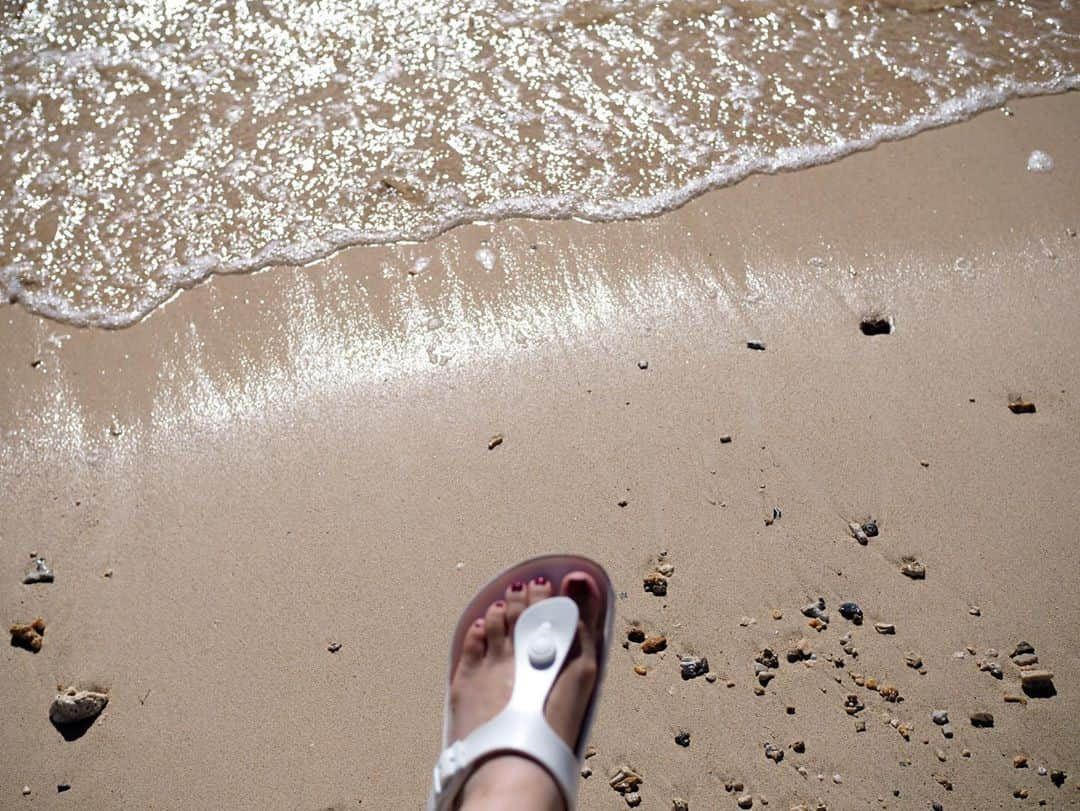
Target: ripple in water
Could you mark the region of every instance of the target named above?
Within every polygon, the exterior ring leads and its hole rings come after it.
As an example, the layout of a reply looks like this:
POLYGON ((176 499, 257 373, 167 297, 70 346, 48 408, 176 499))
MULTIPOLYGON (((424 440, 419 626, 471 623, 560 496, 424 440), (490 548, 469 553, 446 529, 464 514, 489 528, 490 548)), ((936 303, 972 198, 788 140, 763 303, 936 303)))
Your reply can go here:
POLYGON ((83 325, 126 326, 205 275, 313 260, 345 245, 427 237, 463 221, 519 215, 608 219, 652 214, 753 172, 797 168, 968 115, 1014 96, 1077 87, 1080 20, 1071 0, 1022 3, 1005 0, 917 13, 879 4, 843 7, 692 0, 563 3, 356 0, 103 3, 99 0, 28 0, 0 7, 0 230, 0 290, 37 312, 83 325))

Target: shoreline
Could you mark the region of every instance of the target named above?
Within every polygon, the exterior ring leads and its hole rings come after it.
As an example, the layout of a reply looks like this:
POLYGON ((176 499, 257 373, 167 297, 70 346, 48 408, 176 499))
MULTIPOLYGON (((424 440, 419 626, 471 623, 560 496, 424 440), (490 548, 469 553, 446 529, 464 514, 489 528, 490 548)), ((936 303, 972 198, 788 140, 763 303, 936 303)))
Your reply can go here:
POLYGON ((600 224, 508 221, 460 228, 424 244, 351 249, 313 266, 212 279, 125 331, 72 330, 11 307, 0 310, 8 386, 0 396, 0 473, 10 510, 0 543, 7 581, 0 598, 9 623, 42 615, 49 625, 40 654, 5 647, 1 667, 10 688, 0 781, 5 806, 325 808, 420 806, 438 745, 446 638, 467 598, 501 566, 540 551, 575 548, 605 564, 621 592, 615 631, 636 620, 669 636, 670 652, 653 658, 615 646, 593 740, 599 752, 581 792, 581 809, 622 807, 604 775, 623 761, 640 771, 645 808, 686 796, 692 808, 734 805, 733 780, 778 808, 824 800, 829 808, 1008 805, 1021 787, 1054 806, 1077 802, 1080 658, 1077 527, 1080 261, 1080 167, 1073 149, 1080 94, 1021 100, 1010 119, 995 112, 798 173, 753 177, 650 220, 600 224), (113 696, 104 714, 78 741, 64 742, 46 719, 55 682, 102 682, 113 696), (1059 695, 1020 706, 1001 702, 1019 677, 1006 656, 1024 638, 1054 672, 1059 695), (804 635, 820 658, 814 666, 784 663, 763 697, 754 695, 753 655, 764 645, 782 651, 804 635), (666 600, 642 593, 641 577, 661 548, 676 568, 666 600), (30 550, 47 555, 57 582, 28 589, 17 582, 30 550), (851 683, 849 669, 895 682, 905 700, 893 706, 851 683), (676 653, 707 654, 718 682, 679 680, 676 653), (807 629, 799 607, 823 594, 834 620, 821 634, 807 629), (847 535, 847 521, 877 517, 882 535, 863 548, 847 535), (773 765, 761 746, 806 740, 806 753, 773 765), (864 337, 858 320, 873 313, 895 319, 893 335, 864 337), (847 693, 861 695, 868 731, 858 734, 842 703, 847 693), (867 623, 855 629, 834 614, 845 598, 862 604, 867 623), (992 646, 1006 662, 1002 683, 975 666, 992 646), (908 553, 927 564, 927 579, 912 582, 897 571, 908 553), (1049 176, 1025 171, 1033 148, 1054 156, 1049 176), (929 714, 948 708, 957 738, 945 741, 929 714), (840 669, 841 634, 851 632, 860 656, 840 669), (995 729, 971 729, 966 716, 981 709, 996 714, 995 729), (1011 394, 1035 401, 1035 415, 1009 413, 1011 394), (1061 789, 1036 773, 1039 764, 1069 774, 1061 789), (909 742, 887 723, 892 716, 915 725, 909 742), (926 676, 904 665, 908 648, 926 661, 926 676), (489 273, 475 259, 482 246, 499 257, 489 273), (672 743, 675 727, 692 731, 689 750, 672 743), (896 636, 874 634, 874 621, 895 622, 896 636), (1032 769, 1012 769, 1017 753, 1031 757, 1032 769))

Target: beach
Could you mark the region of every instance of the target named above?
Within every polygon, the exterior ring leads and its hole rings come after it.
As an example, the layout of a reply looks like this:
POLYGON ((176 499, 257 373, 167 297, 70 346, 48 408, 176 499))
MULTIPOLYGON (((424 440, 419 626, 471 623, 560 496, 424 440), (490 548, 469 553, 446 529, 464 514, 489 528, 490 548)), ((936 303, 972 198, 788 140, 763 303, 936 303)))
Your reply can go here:
POLYGON ((584 810, 627 807, 606 777, 621 764, 640 772, 642 808, 734 808, 741 794, 771 808, 982 808, 1079 805, 1080 507, 1080 317, 1080 95, 1036 97, 810 169, 750 177, 651 218, 606 222, 512 219, 460 226, 423 242, 351 247, 308 265, 209 278, 124 330, 78 329, 7 304, 0 309, 5 384, 0 392, 3 615, 9 623, 45 619, 42 650, 3 649, 2 808, 421 808, 439 746, 448 638, 467 599, 495 573, 525 557, 558 550, 589 555, 610 571, 618 594, 615 639, 579 803, 584 810), (107 688, 110 703, 83 736, 67 742, 47 719, 58 684, 107 688), (1051 697, 1027 697, 1011 653, 1024 640, 1054 677, 1051 697), (668 651, 652 655, 622 644, 632 623, 667 637, 668 651), (56 581, 27 587, 19 581, 33 554, 46 557, 56 581), (679 654, 706 656, 715 680, 679 678, 679 654), (641 587, 661 558, 675 568, 662 598, 641 587), (766 647, 783 660, 763 687, 753 663, 766 647), (800 611, 822 596, 831 619, 816 631, 800 611), (861 546, 848 526, 873 520, 880 531, 861 546), (839 616, 841 602, 856 601, 866 617, 860 626, 839 616), (1052 172, 1027 170, 1034 149, 1052 156, 1052 172), (815 658, 790 663, 784 655, 803 638, 815 658), (896 702, 865 686, 868 676, 899 690, 896 702), (902 574, 905 556, 925 565, 924 579, 902 574), (945 709, 955 736, 946 739, 931 714, 945 709), (889 334, 864 335, 862 322, 889 323, 889 334), (785 749, 780 763, 764 756, 767 742, 785 749), (994 715, 989 729, 970 722, 980 711, 994 715), (865 706, 853 716, 844 709, 849 694, 865 706), (1016 400, 1034 403, 1034 413, 1013 413, 1016 400), (1000 662, 1002 679, 978 664, 1000 662))

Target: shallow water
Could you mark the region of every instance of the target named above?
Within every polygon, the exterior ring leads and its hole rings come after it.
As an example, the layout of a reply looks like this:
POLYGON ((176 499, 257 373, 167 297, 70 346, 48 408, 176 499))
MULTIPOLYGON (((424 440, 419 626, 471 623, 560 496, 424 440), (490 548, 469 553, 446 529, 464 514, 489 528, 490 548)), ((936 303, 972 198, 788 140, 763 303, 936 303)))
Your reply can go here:
POLYGON ((37 312, 78 324, 123 327, 207 275, 311 260, 350 244, 423 238, 464 221, 513 215, 607 219, 650 215, 753 172, 801 168, 997 105, 1010 96, 1058 91, 1080 85, 1080 14, 1070 0, 1024 3, 1002 0, 918 13, 890 6, 697 2, 462 2, 321 0, 317 2, 111 3, 54 1, 5 6, 0 42, 0 289, 37 312))

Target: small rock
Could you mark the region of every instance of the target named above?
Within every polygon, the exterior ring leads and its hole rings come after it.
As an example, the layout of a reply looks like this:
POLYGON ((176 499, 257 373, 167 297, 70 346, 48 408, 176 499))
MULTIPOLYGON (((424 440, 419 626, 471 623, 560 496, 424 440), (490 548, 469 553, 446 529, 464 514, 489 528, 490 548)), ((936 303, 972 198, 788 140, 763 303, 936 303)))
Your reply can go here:
POLYGON ((971 606, 969 609, 969 614, 973 616, 977 617, 981 616, 981 608, 978 606, 971 606))
POLYGON ((327 646, 327 650, 332 653, 336 653, 341 650, 342 646, 341 642, 333 641, 327 646))
POLYGON ((643 783, 643 778, 631 768, 626 765, 622 765, 615 768, 611 773, 609 780, 609 785, 617 792, 624 795, 634 792, 643 783))
POLYGON ((681 730, 674 738, 675 743, 680 746, 686 748, 690 746, 690 733, 685 730, 681 730))
POLYGON ((1013 791, 1013 797, 1019 799, 1026 799, 1029 795, 1029 791, 1024 788, 1019 788, 1013 791))
POLYGON ((765 351, 766 347, 765 343, 760 341, 747 341, 747 348, 752 350, 761 351, 765 351))
POLYGON ((935 725, 943 726, 948 723, 949 719, 947 711, 943 710, 935 710, 932 714, 932 720, 935 725))
POLYGON ((1003 699, 1006 703, 1017 703, 1023 705, 1027 705, 1027 698, 1023 696, 1012 694, 1004 694, 1003 699))
POLYGON ((1029 667, 1038 663, 1038 655, 1031 653, 1025 653, 1012 657, 1013 662, 1020 667, 1029 667))
POLYGON ((667 593, 668 583, 667 578, 658 572, 652 572, 644 576, 643 583, 644 591, 652 594, 655 596, 665 596, 667 593))
POLYGON ((792 715, 796 714, 796 706, 788 704, 790 705, 786 705, 785 710, 788 715, 792 715))
POLYGON ((1055 786, 1059 787, 1064 784, 1066 778, 1066 774, 1063 770, 1057 769, 1052 769, 1050 772, 1050 777, 1051 781, 1055 786))
POLYGON ((663 563, 657 566, 657 571, 661 574, 666 577, 670 577, 674 574, 675 568, 671 563, 663 563))
POLYGON ((953 785, 948 777, 942 773, 935 773, 934 776, 935 780, 947 791, 953 791, 953 785))
POLYGON ((954 736, 954 730, 951 724, 946 723, 942 727, 942 732, 943 736, 947 739, 952 739, 954 736))
POLYGON ((842 776, 837 773, 832 776, 832 779, 835 784, 842 784, 843 780, 842 776))
POLYGON ((753 685, 753 692, 755 696, 765 696, 765 690, 763 686, 759 685, 753 685))
POLYGON ((866 731, 866 722, 862 719, 857 719, 855 725, 855 730, 858 734, 866 731))
POLYGON ((673 798, 672 803, 672 811, 689 811, 689 805, 687 801, 681 798, 673 798))
POLYGON ((1014 657, 1025 654, 1035 654, 1035 649, 1029 642, 1021 641, 1015 646, 1014 650, 1010 656, 1014 657))
POLYGON ((638 361, 638 368, 641 370, 647 370, 649 366, 648 360, 643 359, 638 361))
POLYGON ((780 665, 778 656, 769 648, 763 648, 755 658, 755 662, 766 668, 771 669, 779 668, 780 665))
POLYGON ((627 632, 627 640, 633 643, 641 643, 645 641, 646 637, 644 630, 636 626, 630 628, 627 632))
POLYGON ((44 557, 39 556, 33 559, 29 568, 24 574, 22 582, 25 584, 48 583, 54 582, 54 573, 48 565, 44 557))
POLYGON ((874 625, 875 630, 880 634, 888 635, 892 635, 896 633, 895 625, 891 623, 877 622, 874 625))
POLYGON ((742 794, 736 800, 737 806, 742 809, 750 809, 753 805, 753 797, 748 794, 742 794))
POLYGON ((867 536, 872 538, 877 536, 879 532, 877 524, 875 520, 872 519, 861 525, 862 530, 867 536))
POLYGON ((905 664, 909 667, 917 670, 923 666, 923 661, 920 655, 912 651, 905 652, 905 664))
POLYGON ((775 676, 775 673, 769 671, 765 671, 758 674, 758 682, 762 687, 766 687, 769 683, 775 676))
POLYGON ((25 649, 35 653, 39 652, 43 643, 43 635, 46 627, 43 619, 39 617, 26 624, 16 623, 11 625, 9 629, 11 636, 11 644, 25 649))
POLYGON ((1024 687, 1047 686, 1051 685, 1054 677, 1053 671, 1041 669, 1039 670, 1025 670, 1021 672, 1021 682, 1024 687))
POLYGON ((593 757, 595 757, 598 751, 594 746, 590 745, 587 748, 583 757, 587 760, 593 757))
POLYGON ((665 650, 667 646, 667 641, 665 636, 661 635, 656 635, 645 639, 641 644, 641 649, 644 654, 653 654, 665 650))
POLYGON ((720 444, 728 444, 732 442, 732 438, 731 435, 723 435, 719 437, 720 444))
POLYGON ((581 770, 580 774, 583 779, 588 779, 593 773, 592 768, 586 767, 581 770))
POLYGON ((846 712, 850 715, 854 715, 863 710, 864 706, 857 695, 851 694, 845 697, 844 707, 846 712))
POLYGON ((1021 754, 1014 756, 1013 761, 1013 767, 1017 769, 1028 768, 1028 756, 1021 754))
POLYGON ((775 608, 771 610, 771 615, 772 619, 777 620, 781 620, 783 616, 782 612, 779 608, 775 608))
POLYGON ((492 450, 504 443, 504 437, 501 433, 494 435, 489 439, 487 444, 488 450, 492 450))
POLYGON ((971 758, 972 754, 971 751, 965 748, 961 750, 961 756, 965 758, 971 758))
POLYGON ((988 712, 981 711, 970 714, 970 720, 972 727, 985 728, 994 727, 994 718, 992 714, 988 712))
POLYGON ((70 790, 71 786, 68 782, 57 783, 57 792, 62 793, 70 790))
POLYGON ((910 556, 902 558, 901 572, 910 578, 915 579, 925 579, 926 575, 926 566, 920 562, 915 558, 910 556))
POLYGON ((940 762, 946 762, 947 758, 946 753, 941 749, 939 748, 935 750, 935 754, 937 758, 940 762))
POLYGON ((25 796, 29 796, 31 793, 31 789, 28 785, 24 785, 22 789, 22 795, 25 796))
POLYGON ((845 602, 840 605, 839 610, 842 617, 857 624, 861 624, 863 620, 863 612, 857 603, 853 602, 845 602))
POLYGON ((754 618, 748 616, 744 616, 740 618, 739 623, 740 627, 748 627, 752 625, 756 622, 754 618))
POLYGON ((879 688, 879 693, 887 702, 894 703, 900 700, 900 694, 898 688, 892 685, 884 685, 879 688))
POLYGON ((717 680, 717 675, 714 673, 707 673, 705 676, 706 681, 710 683, 715 683, 717 680))
POLYGON ((805 753, 806 747, 805 742, 801 740, 797 740, 790 745, 793 751, 799 754, 805 753))
POLYGON ((1031 414, 1036 413, 1036 408, 1035 403, 1019 398, 1010 402, 1008 405, 1009 410, 1015 414, 1031 414))
POLYGON ((108 695, 100 692, 83 690, 76 690, 72 688, 66 692, 56 695, 50 707, 49 714, 51 722, 57 726, 86 721, 94 718, 102 712, 109 700, 108 695))
POLYGON ((1041 776, 1045 776, 1049 773, 1045 766, 1039 766, 1037 770, 1037 773, 1041 776))
POLYGON ((635 807, 641 804, 641 795, 637 792, 631 792, 624 795, 624 800, 629 807, 635 807))
POLYGON ((825 623, 829 623, 829 616, 826 610, 826 604, 823 597, 819 597, 817 601, 808 605, 803 607, 802 614, 807 617, 817 619, 825 623))
POLYGON ((633 670, 637 675, 642 676, 646 676, 648 671, 646 666, 638 664, 640 665, 634 665, 633 670))
POLYGON ((855 538, 859 544, 864 546, 868 545, 869 537, 860 524, 856 522, 849 522, 849 531, 853 538, 855 538))
POLYGON ((688 680, 703 675, 707 673, 709 669, 708 662, 705 657, 684 656, 680 658, 680 665, 681 675, 684 680, 688 680))

